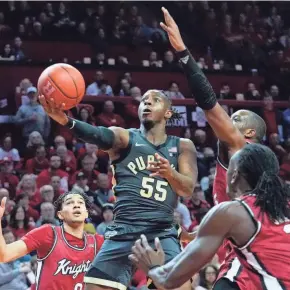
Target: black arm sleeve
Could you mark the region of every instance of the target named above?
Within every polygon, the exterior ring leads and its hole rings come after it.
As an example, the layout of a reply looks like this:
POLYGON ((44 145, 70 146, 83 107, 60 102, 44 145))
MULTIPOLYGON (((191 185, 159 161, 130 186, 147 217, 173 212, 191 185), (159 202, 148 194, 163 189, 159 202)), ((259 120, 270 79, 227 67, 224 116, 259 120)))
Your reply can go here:
POLYGON ((77 137, 85 142, 93 144, 96 144, 100 149, 104 150, 108 150, 112 148, 115 140, 115 136, 113 131, 107 128, 100 126, 93 126, 87 123, 73 119, 74 118, 69 118, 69 121, 66 126, 74 132, 77 137))
POLYGON ((183 68, 185 74, 187 78, 189 86, 198 105, 200 107, 204 110, 210 110, 216 105, 217 101, 216 96, 214 92, 212 87, 202 71, 197 64, 188 50, 188 49, 177 53, 177 55, 183 68))

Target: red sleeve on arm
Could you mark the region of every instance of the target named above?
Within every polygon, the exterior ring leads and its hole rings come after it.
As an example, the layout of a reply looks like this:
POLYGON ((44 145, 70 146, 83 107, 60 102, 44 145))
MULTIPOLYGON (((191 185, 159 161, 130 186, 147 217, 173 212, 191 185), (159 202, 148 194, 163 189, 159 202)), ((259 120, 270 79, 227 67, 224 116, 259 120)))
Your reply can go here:
POLYGON ((21 238, 25 243, 27 247, 29 253, 36 250, 39 258, 45 257, 48 254, 52 247, 54 242, 54 232, 51 225, 46 224, 29 232, 25 236, 21 238))
POLYGON ((96 243, 97 249, 97 251, 99 251, 101 247, 104 242, 104 236, 97 234, 95 234, 96 243))

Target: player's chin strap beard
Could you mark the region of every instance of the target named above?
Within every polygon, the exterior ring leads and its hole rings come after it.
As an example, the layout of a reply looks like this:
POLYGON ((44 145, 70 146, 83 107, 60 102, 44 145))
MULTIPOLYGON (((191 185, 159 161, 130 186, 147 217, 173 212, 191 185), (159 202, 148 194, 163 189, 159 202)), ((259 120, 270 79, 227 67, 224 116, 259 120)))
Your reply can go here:
POLYGON ((151 130, 154 126, 155 124, 155 122, 151 120, 145 120, 143 123, 144 129, 147 131, 151 130))

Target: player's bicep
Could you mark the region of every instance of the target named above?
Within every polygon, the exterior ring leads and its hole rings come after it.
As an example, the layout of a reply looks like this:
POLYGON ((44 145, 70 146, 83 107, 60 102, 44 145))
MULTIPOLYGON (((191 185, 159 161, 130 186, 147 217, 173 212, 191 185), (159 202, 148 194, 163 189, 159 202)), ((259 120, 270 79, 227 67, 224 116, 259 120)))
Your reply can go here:
POLYGON ((19 240, 17 241, 7 245, 5 253, 4 252, 3 262, 9 262, 17 259, 29 253, 26 244, 23 240, 19 240))
POLYGON ((197 158, 196 149, 192 141, 188 139, 181 139, 180 142, 180 152, 178 160, 178 171, 179 173, 189 177, 193 180, 194 184, 196 183, 197 179, 198 172, 197 165, 197 158))
POLYGON ((114 139, 113 148, 110 150, 108 151, 112 151, 115 152, 121 149, 125 149, 128 147, 129 143, 129 131, 123 128, 119 127, 109 127, 108 129, 112 131, 114 134, 114 139))

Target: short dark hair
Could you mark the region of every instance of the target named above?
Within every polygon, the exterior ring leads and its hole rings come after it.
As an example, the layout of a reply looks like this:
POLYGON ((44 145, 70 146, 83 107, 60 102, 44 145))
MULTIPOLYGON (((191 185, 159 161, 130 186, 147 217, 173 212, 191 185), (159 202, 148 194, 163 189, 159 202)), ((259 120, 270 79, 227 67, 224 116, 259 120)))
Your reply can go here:
MULTIPOLYGON (((88 211, 89 212, 90 212, 92 205, 88 197, 84 192, 80 191, 76 192, 72 191, 69 191, 59 196, 57 200, 54 203, 54 205, 56 212, 61 211, 62 207, 63 204, 66 197, 71 194, 76 194, 80 196, 84 199, 86 207, 88 211)), ((61 222, 62 224, 62 220, 58 220, 61 222)), ((58 216, 57 217, 58 219, 58 216)))
POLYGON ((255 205, 260 207, 262 213, 266 213, 274 221, 284 221, 290 218, 290 190, 286 185, 279 177, 279 163, 277 157, 270 148, 260 144, 248 144, 240 152, 238 163, 238 171, 242 174, 253 189, 250 193, 256 195, 256 200, 255 205))
POLYGON ((172 111, 172 115, 170 119, 168 121, 169 124, 173 124, 176 120, 178 120, 182 119, 182 113, 178 112, 176 109, 172 108, 172 102, 171 98, 167 95, 165 91, 161 90, 157 90, 157 94, 159 94, 159 96, 167 100, 169 104, 169 106, 172 111))

